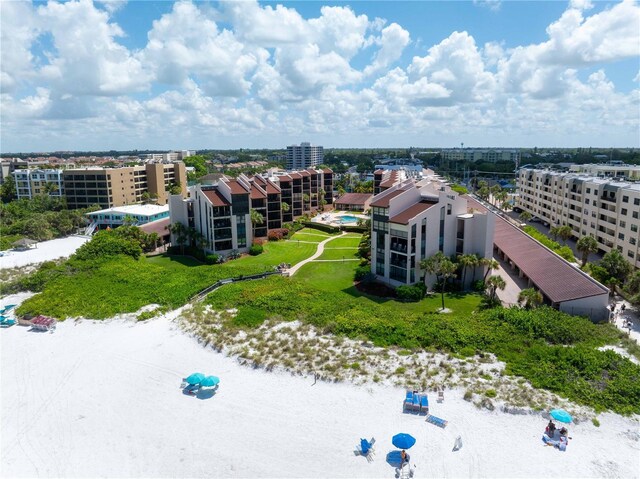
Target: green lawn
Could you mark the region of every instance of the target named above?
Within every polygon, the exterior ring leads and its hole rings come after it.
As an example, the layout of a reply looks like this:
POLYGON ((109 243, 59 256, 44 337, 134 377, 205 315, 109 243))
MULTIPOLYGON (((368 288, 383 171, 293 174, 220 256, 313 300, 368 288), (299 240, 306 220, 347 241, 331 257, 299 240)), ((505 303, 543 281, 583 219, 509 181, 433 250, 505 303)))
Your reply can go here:
POLYGON ((318 259, 323 260, 331 260, 354 259, 358 258, 356 249, 327 249, 326 247, 322 254, 318 259))
POLYGON ((46 285, 43 292, 25 301, 19 310, 19 314, 45 314, 61 319, 72 316, 81 316, 97 319, 107 318, 116 314, 136 311, 146 304, 154 303, 173 308, 183 305, 196 293, 220 279, 264 272, 283 262, 294 264, 312 255, 317 250, 314 244, 286 242, 266 242, 263 255, 247 256, 219 265, 204 265, 189 257, 163 255, 150 258, 143 257, 137 261, 129 257, 110 258, 97 264, 81 265, 78 270, 54 279, 46 285))
POLYGON ((313 242, 318 243, 327 239, 333 236, 318 230, 308 229, 304 229, 295 233, 290 239, 290 241, 300 241, 313 242))
POLYGON ((343 247, 351 247, 357 249, 361 239, 361 235, 346 235, 332 240, 325 245, 325 250, 328 249, 343 247))

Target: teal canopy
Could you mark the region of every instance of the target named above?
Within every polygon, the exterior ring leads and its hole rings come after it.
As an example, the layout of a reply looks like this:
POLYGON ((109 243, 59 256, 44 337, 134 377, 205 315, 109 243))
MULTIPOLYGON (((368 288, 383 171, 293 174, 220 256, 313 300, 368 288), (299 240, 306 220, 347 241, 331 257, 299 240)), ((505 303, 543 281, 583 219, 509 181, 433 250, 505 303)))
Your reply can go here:
POLYGON ((206 387, 211 387, 215 386, 219 384, 220 380, 218 377, 214 376, 206 376, 200 383, 201 386, 206 387))
POLYGON ((200 373, 194 373, 184 379, 188 384, 192 384, 192 385, 201 383, 201 381, 205 378, 204 374, 200 373))
POLYGON ((550 412, 550 416, 560 422, 567 423, 571 423, 572 421, 572 417, 568 412, 563 409, 555 409, 550 412))

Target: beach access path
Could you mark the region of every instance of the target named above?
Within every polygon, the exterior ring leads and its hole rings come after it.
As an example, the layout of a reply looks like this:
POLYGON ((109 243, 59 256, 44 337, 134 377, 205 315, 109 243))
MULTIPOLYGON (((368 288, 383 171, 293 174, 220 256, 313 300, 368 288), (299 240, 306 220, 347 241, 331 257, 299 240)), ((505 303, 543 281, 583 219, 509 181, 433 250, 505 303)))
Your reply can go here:
MULTIPOLYGON (((300 268, 306 264, 315 260, 323 254, 325 245, 329 242, 335 239, 347 234, 346 232, 342 232, 341 234, 336 236, 330 237, 323 241, 319 243, 315 254, 303 261, 302 261, 291 267, 288 271, 288 276, 293 276, 300 268)), ((337 261, 343 261, 341 260, 334 260, 337 261)))

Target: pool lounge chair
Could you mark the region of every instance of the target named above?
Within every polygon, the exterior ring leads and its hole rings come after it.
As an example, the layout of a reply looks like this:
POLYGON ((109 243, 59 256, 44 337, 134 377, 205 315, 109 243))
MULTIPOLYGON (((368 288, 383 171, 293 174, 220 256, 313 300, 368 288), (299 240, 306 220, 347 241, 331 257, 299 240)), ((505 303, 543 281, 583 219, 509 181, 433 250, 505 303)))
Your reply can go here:
POLYGON ((358 450, 362 456, 366 458, 368 462, 373 462, 373 456, 375 453, 374 445, 375 443, 375 438, 373 438, 369 441, 361 438, 360 442, 360 446, 358 450))
POLYGON ((3 316, 0 316, 0 327, 4 327, 3 328, 12 326, 16 324, 16 320, 12 318, 7 318, 3 316))
POLYGON ((8 312, 16 306, 15 304, 11 304, 5 306, 0 309, 0 315, 3 315, 8 312))
POLYGON ((426 421, 439 427, 444 428, 448 425, 448 421, 442 419, 432 415, 428 415, 426 419, 426 421))

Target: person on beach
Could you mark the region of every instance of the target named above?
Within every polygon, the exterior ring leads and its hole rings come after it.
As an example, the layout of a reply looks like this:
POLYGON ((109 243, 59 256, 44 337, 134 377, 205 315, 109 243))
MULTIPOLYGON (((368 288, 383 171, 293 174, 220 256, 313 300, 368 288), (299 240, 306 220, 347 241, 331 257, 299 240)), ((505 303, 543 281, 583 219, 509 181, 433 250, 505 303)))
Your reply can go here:
POLYGON ((555 433, 556 427, 552 420, 550 420, 547 426, 546 431, 547 435, 551 438, 553 438, 555 433))
POLYGON ((408 456, 405 450, 403 449, 401 452, 401 465, 404 465, 407 461, 408 463, 408 456))

